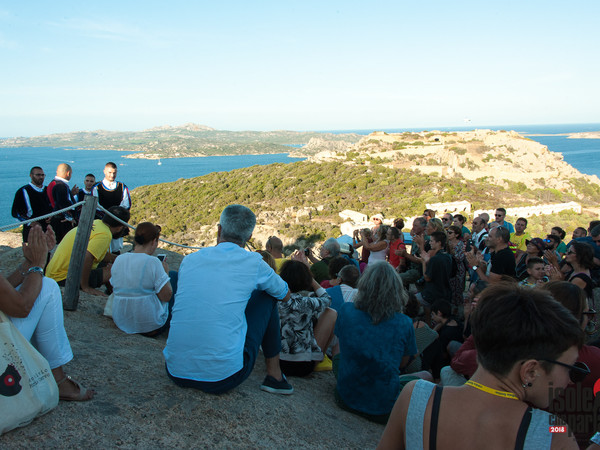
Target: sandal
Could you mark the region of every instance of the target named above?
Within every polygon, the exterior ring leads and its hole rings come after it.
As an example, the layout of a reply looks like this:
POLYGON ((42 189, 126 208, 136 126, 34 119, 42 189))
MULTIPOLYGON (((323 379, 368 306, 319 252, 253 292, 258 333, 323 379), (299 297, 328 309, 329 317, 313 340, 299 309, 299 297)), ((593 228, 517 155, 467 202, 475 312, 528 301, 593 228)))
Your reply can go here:
POLYGON ((74 397, 70 397, 59 395, 59 400, 66 401, 87 401, 92 399, 95 391, 88 389, 84 387, 77 381, 73 379, 69 376, 65 376, 64 378, 57 382, 58 387, 67 380, 71 382, 79 388, 79 393, 74 397), (92 397, 87 398, 89 393, 92 393, 92 397))

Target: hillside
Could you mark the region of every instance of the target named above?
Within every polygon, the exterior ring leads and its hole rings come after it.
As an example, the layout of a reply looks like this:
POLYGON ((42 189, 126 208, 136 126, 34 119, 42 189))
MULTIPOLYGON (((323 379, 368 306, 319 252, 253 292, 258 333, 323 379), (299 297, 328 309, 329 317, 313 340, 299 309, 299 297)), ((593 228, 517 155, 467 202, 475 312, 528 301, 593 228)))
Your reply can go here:
POLYGON ((263 132, 255 131, 235 131, 217 130, 203 125, 187 124, 182 126, 161 126, 138 132, 121 132, 101 130, 55 134, 33 137, 23 137, 0 139, 0 147, 73 147, 85 149, 119 150, 139 152, 128 156, 132 158, 147 158, 152 159, 174 157, 207 156, 253 154, 282 153, 290 153, 290 146, 302 146, 314 139, 312 146, 304 150, 309 153, 338 148, 340 144, 344 147, 358 141, 361 136, 354 134, 342 134, 338 135, 329 133, 287 131, 283 130, 263 132))
POLYGON ((381 164, 392 169, 401 170, 411 169, 424 174, 437 174, 447 178, 461 177, 470 181, 479 181, 496 184, 509 189, 516 183, 518 190, 542 188, 551 188, 578 196, 585 188, 585 183, 600 184, 598 177, 582 174, 564 161, 560 153, 549 151, 547 147, 512 131, 475 130, 468 132, 445 133, 440 132, 400 133, 389 134, 381 132, 372 133, 344 150, 320 152, 309 158, 314 161, 339 161, 357 164, 381 164))
MULTIPOLYGON (((451 176, 442 176, 439 172, 421 173, 417 164, 423 159, 415 158, 415 168, 393 167, 393 163, 376 164, 376 158, 347 154, 347 159, 336 161, 325 161, 319 156, 313 161, 250 167, 225 173, 221 172, 191 179, 182 179, 172 183, 137 188, 132 193, 133 207, 131 220, 135 223, 146 220, 154 221, 162 225, 167 239, 175 242, 201 246, 214 244, 219 214, 228 203, 243 203, 257 212, 256 244, 259 248, 270 234, 278 234, 288 244, 304 245, 308 242, 339 235, 340 211, 350 209, 370 215, 380 211, 387 218, 412 216, 422 213, 426 203, 468 200, 474 209, 530 205, 576 201, 589 211, 580 216, 569 212, 560 213, 559 217, 544 216, 532 219, 530 229, 548 232, 549 228, 558 223, 571 230, 596 216, 591 211, 599 206, 600 184, 578 177, 558 179, 565 187, 560 189, 540 187, 534 182, 501 181, 498 185, 494 183, 495 175, 483 180, 468 180, 459 173, 454 172, 451 176)), ((512 174, 500 174, 501 179, 508 178, 512 174)), ((532 172, 529 176, 538 178, 538 174, 532 172)))

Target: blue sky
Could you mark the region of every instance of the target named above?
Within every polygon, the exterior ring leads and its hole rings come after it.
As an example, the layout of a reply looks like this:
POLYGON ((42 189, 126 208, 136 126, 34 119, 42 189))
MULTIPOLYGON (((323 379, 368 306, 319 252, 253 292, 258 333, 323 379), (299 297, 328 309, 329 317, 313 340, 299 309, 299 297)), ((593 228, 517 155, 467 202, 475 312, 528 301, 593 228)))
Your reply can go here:
POLYGON ((598 57, 600 1, 411 2, 399 1, 219 1, 117 1, 85 2, 79 1, 0 1, 0 136, 26 136, 58 132, 101 129, 134 130, 193 122, 229 130, 306 130, 462 126, 466 117, 476 125, 600 122, 600 61, 598 57))

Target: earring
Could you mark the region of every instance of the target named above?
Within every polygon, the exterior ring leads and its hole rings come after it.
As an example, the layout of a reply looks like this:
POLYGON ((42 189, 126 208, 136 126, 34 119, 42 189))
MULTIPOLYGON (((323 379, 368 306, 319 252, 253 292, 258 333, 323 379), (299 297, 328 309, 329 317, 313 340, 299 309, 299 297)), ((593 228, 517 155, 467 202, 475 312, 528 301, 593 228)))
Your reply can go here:
POLYGON ((530 382, 526 383, 523 383, 522 386, 523 388, 532 387, 532 383, 530 382))

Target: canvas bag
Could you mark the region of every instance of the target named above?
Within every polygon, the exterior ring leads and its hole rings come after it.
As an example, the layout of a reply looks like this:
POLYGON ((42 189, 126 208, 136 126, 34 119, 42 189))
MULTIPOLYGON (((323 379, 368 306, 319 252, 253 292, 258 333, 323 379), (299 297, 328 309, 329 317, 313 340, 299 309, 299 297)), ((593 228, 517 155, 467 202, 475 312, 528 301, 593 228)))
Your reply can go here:
POLYGON ((38 416, 46 413, 58 405, 59 398, 58 387, 53 376, 48 362, 24 337, 3 312, 0 311, 0 434, 21 426, 25 426, 38 416))

